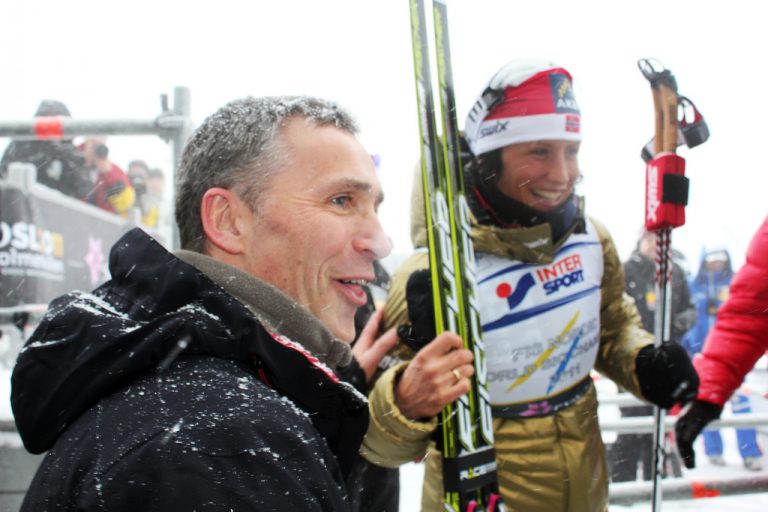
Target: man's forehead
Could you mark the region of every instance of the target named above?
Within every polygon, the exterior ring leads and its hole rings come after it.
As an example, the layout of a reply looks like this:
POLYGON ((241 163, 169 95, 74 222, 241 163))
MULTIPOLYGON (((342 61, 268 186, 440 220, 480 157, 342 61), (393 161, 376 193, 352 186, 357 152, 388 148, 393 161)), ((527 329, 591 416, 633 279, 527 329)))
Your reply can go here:
POLYGON ((373 174, 373 178, 369 180, 351 176, 343 176, 326 182, 327 187, 336 188, 342 190, 350 190, 372 195, 377 205, 383 201, 384 195, 377 177, 373 174))
POLYGON ((283 165, 292 170, 304 174, 309 182, 317 178, 323 181, 321 187, 345 189, 373 194, 377 204, 383 201, 383 194, 378 176, 378 171, 373 156, 367 152, 356 134, 331 124, 317 124, 309 119, 291 119, 283 128, 282 141, 288 151, 283 156, 283 165))

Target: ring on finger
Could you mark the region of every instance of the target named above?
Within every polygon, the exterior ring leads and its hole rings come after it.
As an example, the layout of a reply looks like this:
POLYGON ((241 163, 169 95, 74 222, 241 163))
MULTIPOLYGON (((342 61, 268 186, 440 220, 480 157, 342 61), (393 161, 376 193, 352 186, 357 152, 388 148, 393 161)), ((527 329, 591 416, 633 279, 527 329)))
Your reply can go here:
POLYGON ((456 368, 454 368, 453 367, 452 372, 456 379, 457 383, 461 381, 462 377, 462 375, 460 371, 456 368))

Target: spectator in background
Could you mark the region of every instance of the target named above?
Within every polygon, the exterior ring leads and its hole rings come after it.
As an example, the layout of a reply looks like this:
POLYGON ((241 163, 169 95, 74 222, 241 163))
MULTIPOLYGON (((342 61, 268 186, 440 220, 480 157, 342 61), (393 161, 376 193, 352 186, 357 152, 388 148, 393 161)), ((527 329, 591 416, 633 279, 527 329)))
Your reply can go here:
POLYGON ((149 191, 149 179, 150 169, 146 162, 142 160, 132 160, 128 165, 127 170, 127 174, 136 195, 136 199, 137 221, 149 227, 156 227, 158 222, 159 212, 159 203, 149 191))
MULTIPOLYGON (((0 162, 0 177, 5 178, 7 174, 7 165, 13 162, 32 163, 37 169, 37 182, 41 184, 60 191, 64 194, 79 199, 85 199, 91 188, 91 182, 86 171, 82 155, 78 152, 71 139, 64 140, 14 140, 7 147, 0 162)), ((40 103, 35 114, 36 117, 49 116, 59 116, 70 117, 70 112, 64 103, 57 100, 46 99, 40 103)))
POLYGON ((137 200, 139 200, 146 191, 147 185, 146 186, 149 171, 149 167, 145 161, 141 160, 131 160, 128 164, 126 173, 135 191, 137 200))
POLYGON ((118 214, 127 219, 131 209, 135 202, 135 192, 126 173, 118 166, 109 159, 109 150, 103 138, 89 138, 83 143, 82 149, 87 165, 96 171, 94 188, 88 198, 90 203, 107 211, 118 214))
POLYGON ((160 169, 155 167, 150 169, 148 173, 146 199, 150 214, 146 220, 148 225, 157 226, 161 217, 163 216, 165 195, 165 177, 164 172, 160 169), (152 215, 154 215, 154 224, 149 224, 152 215))
MULTIPOLYGON (((624 266, 626 291, 634 300, 641 318, 643 328, 650 332, 654 332, 657 303, 656 299, 655 264, 656 237, 654 233, 642 230, 637 246, 624 266)), ((637 478, 638 464, 641 464, 643 480, 650 480, 652 473, 653 435, 649 433, 618 434, 610 450, 611 472, 611 480, 615 482, 632 481, 637 478)), ((683 269, 674 261, 670 285, 671 301, 671 341, 678 344, 682 337, 694 324, 696 317, 696 311, 692 303, 687 278, 683 269)), ((621 415, 626 417, 649 416, 653 414, 653 407, 649 405, 620 407, 621 415)))
MULTIPOLYGON (((714 325, 721 305, 728 299, 731 282, 734 274, 729 253, 724 247, 714 247, 703 250, 699 271, 691 283, 691 290, 697 310, 697 321, 685 338, 684 344, 692 358, 701 352, 709 334, 714 325)), ((760 449, 757 444, 755 428, 736 429, 739 451, 745 467, 750 470, 758 471, 762 469, 760 449)), ((726 465, 723 455, 723 442, 719 430, 704 430, 704 440, 705 452, 712 464, 722 466, 726 465)), ((748 396, 741 393, 734 393, 731 399, 732 411, 737 414, 751 412, 748 396)))
POLYGON ((148 193, 160 200, 164 198, 165 183, 164 172, 158 168, 153 168, 148 171, 147 189, 148 193))

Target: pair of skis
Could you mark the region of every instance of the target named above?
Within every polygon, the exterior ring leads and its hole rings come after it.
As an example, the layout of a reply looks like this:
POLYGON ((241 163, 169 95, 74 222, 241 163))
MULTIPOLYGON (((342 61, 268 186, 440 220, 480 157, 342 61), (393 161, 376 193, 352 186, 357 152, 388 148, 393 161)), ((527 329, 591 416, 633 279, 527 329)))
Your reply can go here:
POLYGON ((475 369, 470 391, 455 402, 445 407, 441 414, 438 443, 442 452, 445 510, 456 512, 494 512, 506 510, 498 494, 491 410, 487 385, 487 373, 476 289, 475 258, 470 233, 470 213, 466 198, 460 154, 459 133, 456 117, 447 22, 447 10, 444 0, 432 0, 442 129, 442 135, 438 137, 433 96, 424 0, 409 0, 416 91, 420 138, 421 163, 436 332, 448 330, 458 333, 463 339, 465 348, 473 352, 475 369))

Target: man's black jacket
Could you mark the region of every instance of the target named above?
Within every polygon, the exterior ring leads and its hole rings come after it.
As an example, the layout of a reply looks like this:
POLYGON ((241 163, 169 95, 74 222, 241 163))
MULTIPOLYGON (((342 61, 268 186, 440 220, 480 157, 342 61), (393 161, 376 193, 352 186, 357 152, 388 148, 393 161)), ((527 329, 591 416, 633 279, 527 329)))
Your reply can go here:
POLYGON ((190 510, 348 510, 344 481, 368 425, 366 400, 300 344, 265 328, 254 314, 254 304, 244 305, 194 267, 173 256, 139 230, 133 230, 114 245, 110 257, 111 280, 90 294, 78 292, 57 298, 20 355, 12 377, 12 405, 19 432, 26 447, 34 454, 49 450, 24 500, 23 511, 61 510, 150 511, 190 510))

